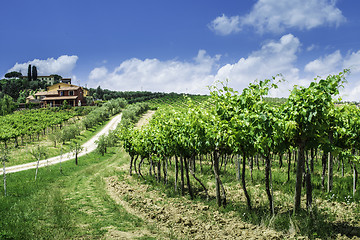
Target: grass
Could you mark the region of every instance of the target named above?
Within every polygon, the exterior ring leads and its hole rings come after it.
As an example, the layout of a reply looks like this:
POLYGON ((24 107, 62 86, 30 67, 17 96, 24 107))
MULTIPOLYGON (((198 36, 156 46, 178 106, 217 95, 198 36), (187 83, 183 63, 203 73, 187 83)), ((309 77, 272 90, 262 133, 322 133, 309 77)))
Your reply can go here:
POLYGON ((80 164, 76 167, 73 161, 69 161, 62 164, 62 175, 59 170, 59 164, 39 169, 38 180, 34 181, 34 170, 30 170, 7 175, 7 188, 8 196, 4 197, 2 188, 0 200, 0 239, 69 239, 79 238, 84 239, 103 238, 108 231, 110 227, 119 231, 129 232, 144 229, 147 225, 138 217, 130 214, 112 200, 105 191, 104 177, 114 175, 114 168, 124 160, 123 153, 113 148, 104 156, 93 153, 78 159, 80 164))

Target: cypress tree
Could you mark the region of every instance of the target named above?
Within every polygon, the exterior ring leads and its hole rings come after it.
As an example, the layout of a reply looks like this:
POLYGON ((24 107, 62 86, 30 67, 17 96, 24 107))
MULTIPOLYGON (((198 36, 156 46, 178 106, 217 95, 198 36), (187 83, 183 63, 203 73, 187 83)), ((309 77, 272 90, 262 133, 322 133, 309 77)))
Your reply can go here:
POLYGON ((28 70, 28 81, 31 81, 32 77, 31 70, 31 66, 29 63, 28 70))
POLYGON ((33 66, 32 69, 32 78, 35 82, 37 79, 38 74, 37 76, 37 70, 36 66, 33 66))

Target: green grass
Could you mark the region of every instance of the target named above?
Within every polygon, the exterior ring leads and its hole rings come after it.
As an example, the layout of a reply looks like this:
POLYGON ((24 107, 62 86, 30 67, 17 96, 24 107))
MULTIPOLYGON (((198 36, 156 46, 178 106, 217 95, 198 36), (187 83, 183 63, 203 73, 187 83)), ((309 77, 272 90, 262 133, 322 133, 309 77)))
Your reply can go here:
POLYGON ((3 188, 0 192, 0 239, 69 239, 80 238, 84 239, 103 238, 109 227, 125 232, 144 229, 147 225, 139 218, 130 214, 112 200, 105 191, 104 177, 114 175, 114 167, 121 165, 124 160, 123 153, 113 148, 104 156, 92 153, 79 159, 79 166, 75 165, 73 161, 69 161, 62 164, 62 174, 59 170, 59 164, 39 169, 37 182, 34 181, 35 170, 30 170, 7 175, 7 197, 4 197, 3 188))

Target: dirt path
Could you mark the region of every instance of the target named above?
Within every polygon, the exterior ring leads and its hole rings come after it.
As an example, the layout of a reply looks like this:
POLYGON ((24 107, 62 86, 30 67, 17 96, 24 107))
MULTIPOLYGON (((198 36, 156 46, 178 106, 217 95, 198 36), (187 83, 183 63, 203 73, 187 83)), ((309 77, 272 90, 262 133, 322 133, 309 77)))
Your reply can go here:
MULTIPOLYGON (((77 156, 79 157, 83 156, 95 150, 96 146, 95 141, 98 140, 101 135, 106 134, 111 130, 114 130, 118 124, 121 120, 122 113, 112 118, 108 124, 103 127, 103 129, 94 136, 92 138, 82 145, 83 149, 83 151, 77 156)), ((39 167, 42 167, 55 164, 73 159, 74 159, 74 157, 73 153, 66 153, 61 156, 58 156, 43 160, 42 159, 39 163, 39 167)), ((36 168, 37 164, 37 162, 30 162, 32 163, 28 163, 9 167, 6 168, 6 173, 10 173, 22 171, 36 168)), ((0 171, 0 175, 4 174, 3 173, 3 169, 1 167, 0 171)))
POLYGON ((116 205, 110 198, 104 188, 106 188, 106 184, 103 179, 109 176, 109 172, 113 172, 118 166, 122 164, 123 159, 116 154, 103 161, 88 167, 74 176, 73 181, 69 182, 69 186, 64 194, 69 204, 72 213, 76 213, 87 217, 78 219, 76 225, 81 234, 73 239, 133 239, 143 237, 157 236, 149 230, 146 223, 138 226, 139 218, 126 210, 121 206, 116 205), (116 219, 121 219, 121 221, 116 221, 116 219))
POLYGON ((144 114, 135 126, 138 128, 148 123, 156 111, 150 110, 144 114))

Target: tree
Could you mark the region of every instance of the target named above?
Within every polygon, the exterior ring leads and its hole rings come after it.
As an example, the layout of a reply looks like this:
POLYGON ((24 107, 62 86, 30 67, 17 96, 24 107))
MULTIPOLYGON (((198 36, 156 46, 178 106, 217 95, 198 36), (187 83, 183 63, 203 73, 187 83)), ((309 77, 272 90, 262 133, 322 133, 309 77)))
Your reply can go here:
POLYGON ((1 147, 0 152, 0 160, 2 161, 3 165, 3 171, 4 187, 4 193, 5 197, 7 195, 6 188, 6 172, 5 163, 8 162, 9 159, 8 154, 8 149, 4 147, 1 147))
POLYGON ((107 151, 108 144, 107 137, 105 135, 101 135, 98 140, 95 141, 95 142, 97 145, 96 151, 97 150, 103 157, 104 155, 107 151))
POLYGON ((37 160, 37 163, 35 175, 35 180, 36 182, 38 172, 39 164, 39 162, 41 158, 42 157, 46 158, 46 151, 45 147, 41 146, 38 145, 37 147, 31 150, 30 149, 30 153, 33 157, 33 158, 37 160))
POLYGON ((62 137, 62 132, 60 131, 56 131, 48 136, 49 140, 53 142, 54 143, 54 147, 56 147, 56 144, 61 141, 62 137))
POLYGON ((28 81, 31 81, 32 79, 31 69, 31 65, 29 63, 28 70, 28 81))
POLYGON ((33 66, 32 69, 32 80, 35 81, 36 81, 38 76, 37 71, 37 70, 36 66, 33 66))
POLYGON ((96 93, 96 98, 99 99, 103 99, 103 93, 104 95, 103 91, 100 86, 98 86, 95 93, 96 93))
POLYGON ((5 78, 18 78, 22 77, 22 74, 19 72, 13 71, 5 74, 5 78))
POLYGON ((75 164, 78 165, 78 155, 83 149, 83 148, 79 142, 75 140, 71 142, 70 147, 70 152, 74 152, 73 153, 75 156, 75 164))
POLYGON ((16 109, 16 105, 13 100, 9 95, 5 95, 1 100, 0 98, 0 115, 5 115, 11 113, 16 109))
POLYGON ((26 102, 26 98, 29 96, 29 92, 25 90, 21 90, 20 92, 19 90, 19 96, 17 100, 18 103, 24 103, 26 102))
POLYGON ((105 100, 106 101, 111 99, 111 95, 109 94, 104 94, 103 96, 103 100, 105 100))
POLYGON ((94 103, 94 98, 91 96, 85 96, 86 104, 88 106, 92 106, 94 103))
POLYGON ((68 109, 72 107, 68 104, 67 100, 64 100, 62 106, 61 104, 61 109, 68 109))
POLYGON ((55 81, 59 81, 58 82, 62 79, 62 76, 55 74, 51 74, 50 77, 54 77, 55 81))

